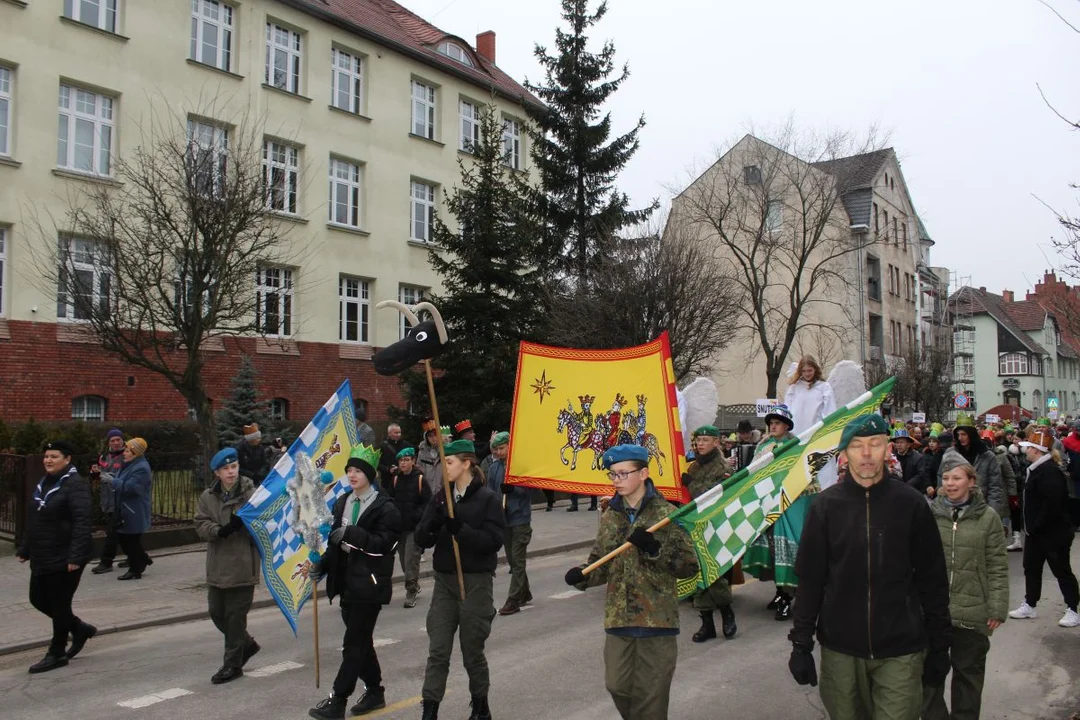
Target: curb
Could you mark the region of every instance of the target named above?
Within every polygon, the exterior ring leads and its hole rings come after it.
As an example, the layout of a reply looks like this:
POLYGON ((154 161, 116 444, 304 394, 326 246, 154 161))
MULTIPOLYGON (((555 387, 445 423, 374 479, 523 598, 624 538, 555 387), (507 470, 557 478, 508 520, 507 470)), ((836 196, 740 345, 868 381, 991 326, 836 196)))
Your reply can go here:
MULTIPOLYGON (((162 616, 151 619, 131 622, 121 625, 105 626, 99 625, 95 637, 124 632, 201 620, 209 618, 209 612, 204 610, 162 616)), ((590 539, 570 542, 538 549, 534 552, 527 553, 527 558, 538 558, 591 547, 595 539, 590 539)), ((0 656, 10 655, 39 648, 46 648, 49 644, 49 640, 34 640, 0 646, 0 656)), ((257 599, 252 604, 251 610, 276 606, 273 598, 257 599)), ((424 579, 434 575, 434 570, 429 568, 420 571, 419 578, 424 579)), ((392 576, 392 584, 404 582, 404 575, 399 573, 392 576)), ((506 565, 505 556, 500 552, 498 566, 506 565)), ((159 556, 167 554, 162 552, 159 556)))

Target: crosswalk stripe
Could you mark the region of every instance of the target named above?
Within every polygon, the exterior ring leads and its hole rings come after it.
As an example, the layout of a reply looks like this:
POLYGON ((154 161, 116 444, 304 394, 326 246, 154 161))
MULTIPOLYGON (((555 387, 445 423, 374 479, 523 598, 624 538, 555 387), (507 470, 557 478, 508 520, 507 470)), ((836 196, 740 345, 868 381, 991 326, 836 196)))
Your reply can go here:
POLYGON ((566 599, 579 596, 585 594, 584 591, 576 590, 577 589, 572 589, 550 596, 549 595, 550 599, 558 599, 556 600, 566 599))
POLYGON ((283 662, 261 667, 245 672, 246 676, 258 678, 265 677, 286 671, 300 668, 304 665, 291 661, 285 661, 283 662))
POLYGON ((374 648, 378 648, 387 646, 398 643, 400 641, 396 639, 384 638, 374 639, 373 646, 374 648))
POLYGON ((185 689, 177 688, 172 688, 156 693, 128 700, 121 701, 117 703, 119 706, 133 709, 138 709, 150 706, 163 701, 193 694, 193 692, 185 689))

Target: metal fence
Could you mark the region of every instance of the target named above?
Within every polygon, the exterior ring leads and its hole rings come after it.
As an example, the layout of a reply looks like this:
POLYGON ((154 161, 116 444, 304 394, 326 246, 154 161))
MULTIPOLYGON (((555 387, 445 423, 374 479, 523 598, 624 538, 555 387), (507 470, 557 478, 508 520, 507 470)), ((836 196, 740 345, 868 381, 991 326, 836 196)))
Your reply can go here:
POLYGON ((27 458, 24 456, 0 454, 0 537, 14 538, 23 525, 27 498, 25 491, 27 458))

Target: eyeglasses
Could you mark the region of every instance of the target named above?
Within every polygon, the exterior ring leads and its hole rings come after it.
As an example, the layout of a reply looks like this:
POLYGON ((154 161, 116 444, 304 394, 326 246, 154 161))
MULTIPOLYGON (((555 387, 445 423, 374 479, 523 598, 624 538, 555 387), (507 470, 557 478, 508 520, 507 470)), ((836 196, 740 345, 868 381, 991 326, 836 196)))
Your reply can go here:
POLYGON ((613 482, 617 480, 621 482, 626 480, 633 474, 639 472, 645 468, 639 468, 638 470, 617 472, 607 472, 607 478, 613 482))

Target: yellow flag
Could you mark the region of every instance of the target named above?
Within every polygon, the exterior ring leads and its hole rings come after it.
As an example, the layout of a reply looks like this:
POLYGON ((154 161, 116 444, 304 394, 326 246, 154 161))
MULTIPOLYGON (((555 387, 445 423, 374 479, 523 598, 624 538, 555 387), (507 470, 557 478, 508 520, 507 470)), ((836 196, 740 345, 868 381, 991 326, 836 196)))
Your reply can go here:
POLYGON ((608 495, 615 493, 602 465, 603 452, 614 445, 636 444, 648 449, 650 477, 659 492, 667 499, 684 502, 689 498, 681 484, 683 451, 669 341, 666 333, 646 345, 612 350, 585 350, 551 347, 524 342, 520 345, 507 474, 509 483, 581 494, 608 495))

